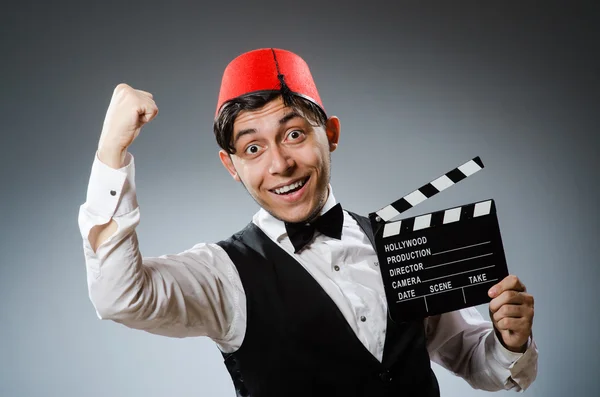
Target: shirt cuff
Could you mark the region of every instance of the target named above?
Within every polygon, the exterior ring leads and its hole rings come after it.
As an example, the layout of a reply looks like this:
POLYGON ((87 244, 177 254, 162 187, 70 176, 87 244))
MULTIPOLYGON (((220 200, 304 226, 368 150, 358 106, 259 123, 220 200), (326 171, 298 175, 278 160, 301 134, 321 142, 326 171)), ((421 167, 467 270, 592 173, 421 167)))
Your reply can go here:
POLYGON ((89 211, 103 218, 109 219, 115 216, 123 215, 132 211, 138 207, 137 199, 135 189, 135 171, 133 154, 127 153, 125 159, 124 166, 119 169, 115 169, 103 163, 99 158, 97 152, 93 163, 89 182, 87 192, 86 206, 89 211))
MULTIPOLYGON (((506 348, 499 339, 495 331, 493 329, 492 332, 494 339, 494 345, 495 349, 494 354, 495 358, 505 367, 508 368, 515 362, 524 355, 524 353, 514 352, 506 348)), ((527 342, 527 348, 529 348, 531 341, 531 336, 527 342)))
POLYGON ((537 374, 537 367, 538 351, 534 340, 530 337, 528 341, 527 350, 510 366, 511 378, 525 390, 533 381, 537 374))
POLYGON ((493 354, 495 359, 505 368, 509 370, 513 381, 518 384, 520 388, 524 390, 532 383, 536 376, 537 372, 537 348, 532 336, 528 338, 526 351, 522 353, 513 352, 504 347, 493 330, 492 331, 495 341, 493 354))

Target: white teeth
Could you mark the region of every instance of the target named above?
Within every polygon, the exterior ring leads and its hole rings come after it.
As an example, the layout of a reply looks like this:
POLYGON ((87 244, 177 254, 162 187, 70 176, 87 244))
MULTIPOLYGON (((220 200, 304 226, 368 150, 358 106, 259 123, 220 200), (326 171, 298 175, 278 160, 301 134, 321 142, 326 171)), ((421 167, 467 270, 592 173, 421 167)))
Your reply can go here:
POLYGON ((279 188, 274 190, 276 194, 282 194, 294 189, 296 189, 300 187, 304 184, 304 181, 298 181, 298 182, 279 188))

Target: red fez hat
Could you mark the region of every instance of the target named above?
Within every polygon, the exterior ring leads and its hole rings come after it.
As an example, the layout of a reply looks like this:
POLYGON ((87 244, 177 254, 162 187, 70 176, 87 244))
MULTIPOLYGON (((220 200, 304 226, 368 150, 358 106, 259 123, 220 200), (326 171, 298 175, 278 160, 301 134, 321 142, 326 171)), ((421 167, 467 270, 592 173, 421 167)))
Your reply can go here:
POLYGON ((283 93, 287 91, 311 101, 324 109, 319 95, 308 66, 304 60, 292 52, 280 49, 266 48, 255 50, 241 54, 229 63, 223 74, 215 116, 217 116, 223 104, 227 101, 246 94, 263 91, 279 91, 283 93))

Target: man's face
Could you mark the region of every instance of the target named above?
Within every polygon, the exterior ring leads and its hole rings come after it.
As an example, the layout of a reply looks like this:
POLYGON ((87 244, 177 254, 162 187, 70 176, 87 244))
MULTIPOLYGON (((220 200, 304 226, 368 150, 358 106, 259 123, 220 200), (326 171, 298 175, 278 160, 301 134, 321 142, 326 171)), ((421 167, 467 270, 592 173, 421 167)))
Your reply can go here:
POLYGON ((259 205, 278 219, 289 222, 297 222, 309 219, 316 215, 324 204, 328 196, 328 185, 330 177, 330 152, 336 149, 339 136, 339 119, 330 116, 325 127, 316 127, 300 113, 286 106, 280 97, 257 110, 240 112, 234 121, 233 142, 236 153, 230 156, 224 150, 220 151, 221 161, 236 181, 240 181, 259 205))

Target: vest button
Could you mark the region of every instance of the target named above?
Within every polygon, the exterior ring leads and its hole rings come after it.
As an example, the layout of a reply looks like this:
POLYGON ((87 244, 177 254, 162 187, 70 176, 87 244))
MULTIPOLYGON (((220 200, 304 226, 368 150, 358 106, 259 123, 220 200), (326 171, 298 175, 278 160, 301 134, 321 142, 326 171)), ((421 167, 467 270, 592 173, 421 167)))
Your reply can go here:
POLYGON ((340 269, 341 268, 337 265, 335 265, 334 268, 335 271, 339 271, 340 269))
POLYGON ((389 370, 385 370, 379 374, 379 376, 383 383, 384 382, 389 382, 392 380, 392 376, 390 375, 389 370))
POLYGON ((363 323, 364 322, 366 321, 366 317, 365 316, 361 316, 360 319, 363 323))

